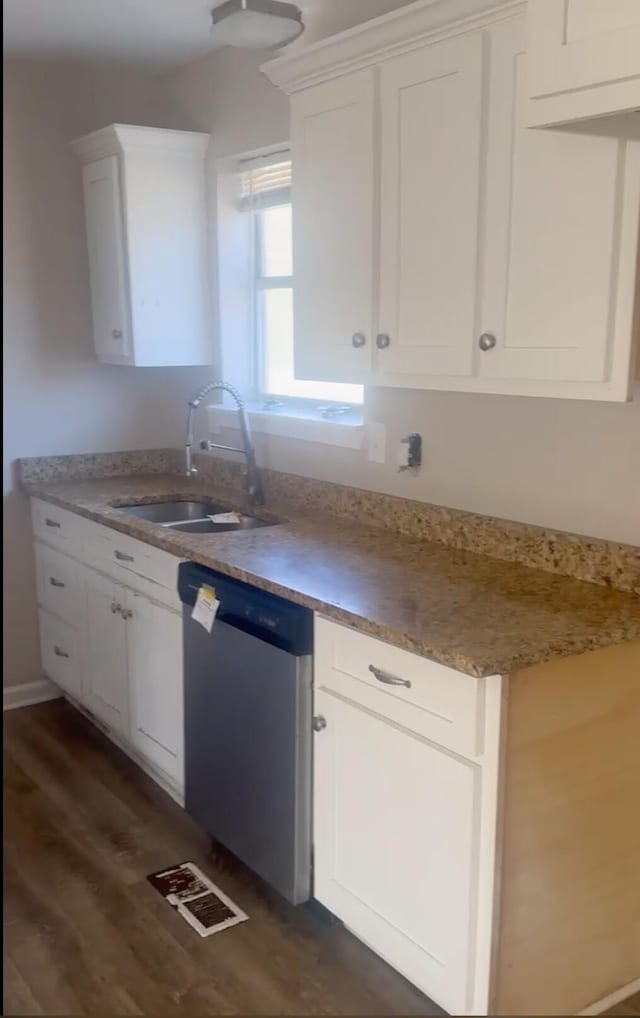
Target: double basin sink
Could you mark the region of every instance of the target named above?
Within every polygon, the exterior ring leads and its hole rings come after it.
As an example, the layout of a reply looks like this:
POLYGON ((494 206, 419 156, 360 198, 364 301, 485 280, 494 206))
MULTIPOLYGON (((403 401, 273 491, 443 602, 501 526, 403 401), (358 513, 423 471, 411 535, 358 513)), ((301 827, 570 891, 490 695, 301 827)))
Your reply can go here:
POLYGON ((278 521, 274 519, 269 520, 229 511, 227 507, 211 502, 183 501, 175 501, 138 505, 118 506, 124 511, 137 517, 170 529, 195 534, 212 534, 230 531, 243 531, 275 525, 278 521))

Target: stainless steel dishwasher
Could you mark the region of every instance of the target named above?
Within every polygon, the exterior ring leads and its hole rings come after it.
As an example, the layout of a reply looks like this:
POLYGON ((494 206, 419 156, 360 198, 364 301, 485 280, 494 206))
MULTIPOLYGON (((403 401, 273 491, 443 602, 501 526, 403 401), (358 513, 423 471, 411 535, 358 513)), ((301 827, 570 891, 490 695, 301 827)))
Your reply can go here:
POLYGON ((183 603, 185 742, 185 808, 196 822, 295 905, 309 899, 311 891, 312 618, 312 612, 285 600, 192 563, 183 563, 179 569, 179 593, 183 603), (213 588, 220 603, 211 632, 191 616, 201 586, 213 588))

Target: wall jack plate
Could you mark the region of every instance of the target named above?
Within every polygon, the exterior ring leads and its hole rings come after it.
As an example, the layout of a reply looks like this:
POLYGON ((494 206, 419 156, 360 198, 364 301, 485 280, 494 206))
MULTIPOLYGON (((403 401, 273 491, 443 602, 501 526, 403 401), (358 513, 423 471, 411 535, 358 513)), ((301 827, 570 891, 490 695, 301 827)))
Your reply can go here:
POLYGON ((422 464, 422 437, 419 433, 414 433, 401 440, 399 472, 410 470, 415 475, 422 464), (404 448, 405 444, 407 448, 404 448))

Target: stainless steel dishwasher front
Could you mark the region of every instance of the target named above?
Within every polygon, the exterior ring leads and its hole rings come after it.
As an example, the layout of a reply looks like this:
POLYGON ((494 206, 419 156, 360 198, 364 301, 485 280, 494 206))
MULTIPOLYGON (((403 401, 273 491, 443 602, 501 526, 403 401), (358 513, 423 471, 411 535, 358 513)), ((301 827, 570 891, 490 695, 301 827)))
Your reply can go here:
POLYGON ((179 592, 183 602, 185 741, 185 808, 198 824, 295 905, 311 896, 311 797, 313 616, 310 610, 192 563, 183 563, 179 570, 179 592), (201 586, 213 588, 220 604, 211 632, 191 616, 201 586))

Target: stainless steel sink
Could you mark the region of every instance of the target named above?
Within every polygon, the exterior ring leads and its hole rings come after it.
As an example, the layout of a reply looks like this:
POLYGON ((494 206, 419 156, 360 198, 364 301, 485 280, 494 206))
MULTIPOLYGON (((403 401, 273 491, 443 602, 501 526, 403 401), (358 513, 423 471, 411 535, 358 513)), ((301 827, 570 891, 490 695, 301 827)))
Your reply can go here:
POLYGON ((233 531, 249 530, 276 525, 279 521, 273 518, 269 519, 237 514, 239 518, 233 522, 227 520, 216 522, 208 517, 221 514, 230 515, 229 508, 215 503, 188 501, 178 501, 139 505, 119 506, 119 508, 139 518, 156 523, 164 527, 189 533, 204 534, 212 534, 233 531))
POLYGON ((198 521, 205 520, 209 515, 214 515, 228 511, 226 507, 214 503, 190 501, 178 501, 176 502, 164 502, 142 505, 120 506, 127 512, 139 518, 165 525, 174 525, 183 521, 198 521))
POLYGON ((275 521, 268 521, 246 516, 241 516, 239 522, 231 523, 216 523, 210 519, 196 520, 168 525, 170 529, 197 534, 210 534, 219 533, 227 531, 239 531, 272 526, 275 525, 275 521))

